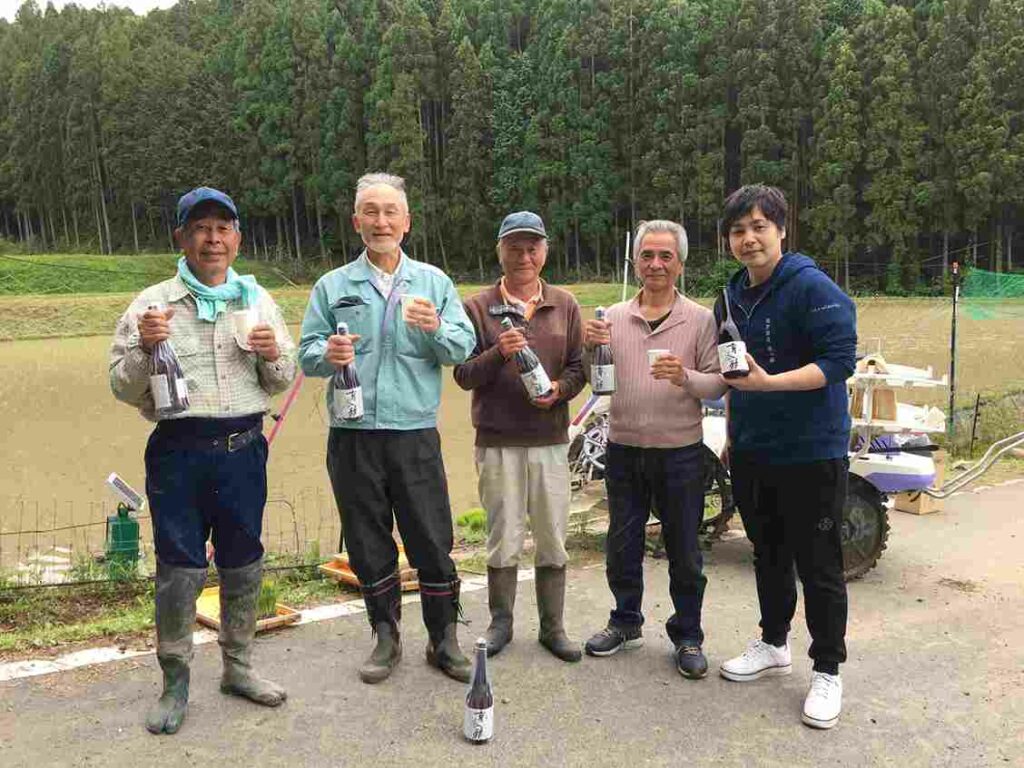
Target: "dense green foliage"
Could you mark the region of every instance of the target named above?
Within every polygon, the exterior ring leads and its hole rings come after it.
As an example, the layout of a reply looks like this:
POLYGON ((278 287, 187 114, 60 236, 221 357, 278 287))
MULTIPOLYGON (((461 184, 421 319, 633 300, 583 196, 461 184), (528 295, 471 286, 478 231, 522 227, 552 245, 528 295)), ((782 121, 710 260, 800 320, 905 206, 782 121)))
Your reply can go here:
POLYGON ((406 247, 418 257, 479 280, 494 270, 493 239, 499 218, 525 206, 543 213, 553 237, 549 271, 567 277, 608 275, 620 258, 625 231, 644 218, 667 217, 685 221, 700 269, 718 258, 717 218, 724 195, 744 182, 779 184, 790 198, 789 247, 813 254, 847 287, 900 293, 940 284, 948 260, 966 259, 998 271, 1013 267, 1016 223, 1024 210, 1024 0, 244 0, 184 0, 172 9, 137 17, 125 10, 22 6, 13 24, 0 22, 0 232, 37 250, 133 251, 168 248, 176 195, 201 182, 229 190, 243 207, 247 253, 257 258, 344 259, 359 246, 348 222, 355 178, 367 170, 389 169, 408 178, 415 224, 406 247))

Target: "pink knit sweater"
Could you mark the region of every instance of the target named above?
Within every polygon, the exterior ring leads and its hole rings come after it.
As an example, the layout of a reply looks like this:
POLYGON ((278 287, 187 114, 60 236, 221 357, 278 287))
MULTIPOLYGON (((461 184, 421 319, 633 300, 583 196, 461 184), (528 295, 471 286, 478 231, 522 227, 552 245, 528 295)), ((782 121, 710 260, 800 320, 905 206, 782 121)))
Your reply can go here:
MULTIPOLYGON (((612 349, 615 365, 616 391, 611 398, 609 439, 616 443, 639 447, 675 448, 693 444, 702 441, 701 399, 717 399, 728 389, 721 376, 717 354, 717 330, 712 312, 679 294, 669 316, 652 332, 639 307, 639 294, 630 301, 615 304, 607 310, 607 320, 611 323, 612 349), (647 353, 648 349, 666 349, 681 359, 688 375, 682 388, 666 380, 655 380, 650 373, 647 353)), ((584 362, 586 374, 590 376, 590 357, 587 353, 584 362)))

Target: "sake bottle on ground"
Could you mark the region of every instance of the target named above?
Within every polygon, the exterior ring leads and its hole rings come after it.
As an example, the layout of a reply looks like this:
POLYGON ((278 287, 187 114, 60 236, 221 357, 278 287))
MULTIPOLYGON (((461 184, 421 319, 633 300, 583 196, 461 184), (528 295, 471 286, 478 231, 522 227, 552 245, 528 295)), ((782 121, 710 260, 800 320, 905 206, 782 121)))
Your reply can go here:
POLYGON ((464 737, 472 743, 484 743, 492 738, 494 725, 494 708, 493 694, 487 668, 487 647, 485 638, 479 638, 475 643, 473 671, 466 698, 464 721, 464 737))

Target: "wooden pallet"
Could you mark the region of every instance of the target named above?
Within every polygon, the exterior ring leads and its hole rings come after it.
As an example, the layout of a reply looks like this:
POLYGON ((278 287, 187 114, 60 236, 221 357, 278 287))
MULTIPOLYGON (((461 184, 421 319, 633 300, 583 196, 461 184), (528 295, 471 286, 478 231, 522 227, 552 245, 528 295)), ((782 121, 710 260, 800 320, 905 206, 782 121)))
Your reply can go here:
MULTIPOLYGON (((205 588, 197 599, 196 608, 196 618, 199 623, 216 630, 220 629, 220 609, 219 586, 205 588)), ((277 616, 257 620, 256 633, 278 628, 298 622, 301 618, 301 612, 282 604, 276 604, 277 616)))

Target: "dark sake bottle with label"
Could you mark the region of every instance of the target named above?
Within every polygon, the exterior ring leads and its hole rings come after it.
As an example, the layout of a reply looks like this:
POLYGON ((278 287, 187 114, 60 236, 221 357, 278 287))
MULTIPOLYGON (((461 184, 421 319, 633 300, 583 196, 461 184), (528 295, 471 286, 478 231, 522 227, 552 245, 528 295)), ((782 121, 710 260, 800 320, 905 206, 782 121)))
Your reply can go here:
MULTIPOLYGON (((616 391, 615 380, 615 371, 613 355, 610 344, 599 344, 592 350, 591 375, 590 381, 592 392, 597 395, 611 395, 616 391)), ((604 307, 597 307, 595 314, 596 320, 605 321, 606 311, 604 307)))
MULTIPOLYGON (((535 400, 544 397, 552 392, 552 383, 535 352, 529 346, 515 353, 515 361, 522 381, 531 400, 535 400)), ((510 318, 504 317, 501 322, 503 330, 508 331, 516 327, 510 318)))
MULTIPOLYGON (((349 363, 334 373, 332 385, 332 408, 336 418, 343 420, 352 421, 361 419, 364 415, 363 392, 354 363, 349 363)), ((340 321, 337 325, 337 334, 343 336, 349 334, 348 324, 340 321)))
POLYGON ((494 726, 494 705, 493 694, 487 668, 487 647, 485 638, 479 638, 475 644, 473 671, 469 688, 466 697, 464 721, 464 735, 467 740, 474 743, 484 743, 492 738, 494 726))
MULTIPOLYGON (((150 389, 154 402, 155 416, 160 419, 186 412, 189 407, 188 386, 182 369, 170 339, 166 339, 155 344, 151 353, 150 374, 150 389)), ((163 312, 163 306, 153 304, 148 306, 148 310, 163 312)))
POLYGON ((745 377, 751 372, 746 357, 747 350, 746 346, 734 321, 727 289, 723 289, 721 297, 721 321, 719 327, 718 355, 722 374, 726 379, 745 377))

